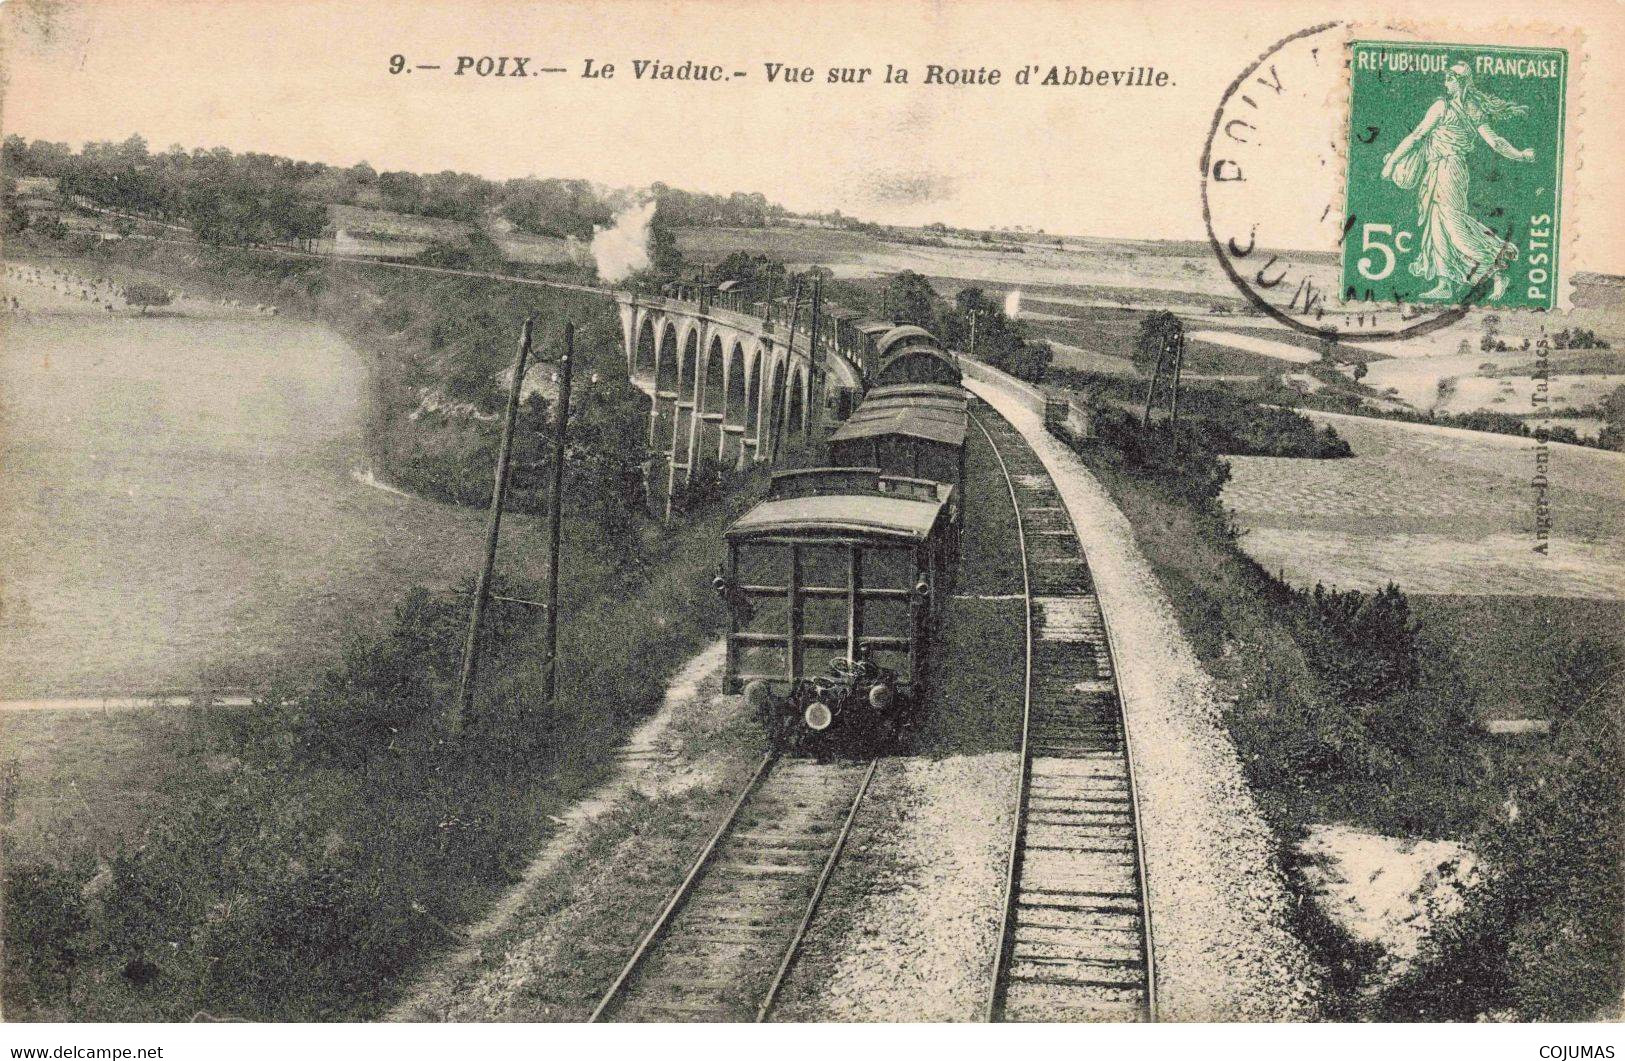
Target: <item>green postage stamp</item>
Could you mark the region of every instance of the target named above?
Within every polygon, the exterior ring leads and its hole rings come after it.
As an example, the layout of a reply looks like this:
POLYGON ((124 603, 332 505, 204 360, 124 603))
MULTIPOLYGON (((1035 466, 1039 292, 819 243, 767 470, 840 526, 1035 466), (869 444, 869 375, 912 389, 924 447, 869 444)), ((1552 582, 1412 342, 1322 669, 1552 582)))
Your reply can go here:
POLYGON ((1393 304, 1476 304, 1510 308, 1554 308, 1557 304, 1568 54, 1564 49, 1407 42, 1355 41, 1350 48, 1351 98, 1342 276, 1345 301, 1393 304))

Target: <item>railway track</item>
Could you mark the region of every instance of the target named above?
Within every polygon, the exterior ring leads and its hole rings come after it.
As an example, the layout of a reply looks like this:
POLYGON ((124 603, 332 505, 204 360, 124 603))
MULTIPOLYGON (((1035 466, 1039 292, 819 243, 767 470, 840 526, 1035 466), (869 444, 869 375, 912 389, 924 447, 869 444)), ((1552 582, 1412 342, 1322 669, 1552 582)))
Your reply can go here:
POLYGON ((1027 621, 1021 776, 1006 879, 1003 929, 985 1016, 992 1021, 1060 1021, 1155 1020, 1155 971, 1131 760, 1115 679, 1108 635, 1075 529, 1052 479, 1020 434, 985 404, 973 399, 973 421, 995 452, 1015 507, 1023 559, 1027 621))
POLYGON ((878 763, 824 763, 769 754, 762 763, 589 1019, 593 1021, 730 1022, 766 1020, 816 911, 878 763))

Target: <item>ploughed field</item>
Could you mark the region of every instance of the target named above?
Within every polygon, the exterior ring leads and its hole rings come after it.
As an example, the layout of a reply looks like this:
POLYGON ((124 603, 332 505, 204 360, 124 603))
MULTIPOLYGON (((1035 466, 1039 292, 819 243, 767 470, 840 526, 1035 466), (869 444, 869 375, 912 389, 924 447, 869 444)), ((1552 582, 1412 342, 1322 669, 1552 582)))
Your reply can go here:
POLYGON ((1534 440, 1364 418, 1309 414, 1333 427, 1351 443, 1355 457, 1339 461, 1231 456, 1232 479, 1222 497, 1242 531, 1241 546, 1265 567, 1298 587, 1320 582, 1346 589, 1372 590, 1394 580, 1408 593, 1625 599, 1625 455, 1554 444, 1548 448, 1550 538, 1546 554, 1535 552, 1538 492, 1532 484, 1540 472, 1534 440))
MULTIPOLYGON (((363 438, 367 384, 363 359, 323 326, 187 300, 145 318, 123 307, 115 313, 42 285, 10 279, 1 294, 21 305, 5 319, 1 355, 0 514, 6 561, 0 589, 0 698, 45 697, 94 691, 258 684, 277 674, 333 659, 349 635, 381 629, 407 585, 450 590, 471 572, 478 559, 484 516, 381 489, 367 467, 363 438)), ((518 574, 522 558, 544 555, 527 520, 514 518, 503 528, 505 569, 518 574)))

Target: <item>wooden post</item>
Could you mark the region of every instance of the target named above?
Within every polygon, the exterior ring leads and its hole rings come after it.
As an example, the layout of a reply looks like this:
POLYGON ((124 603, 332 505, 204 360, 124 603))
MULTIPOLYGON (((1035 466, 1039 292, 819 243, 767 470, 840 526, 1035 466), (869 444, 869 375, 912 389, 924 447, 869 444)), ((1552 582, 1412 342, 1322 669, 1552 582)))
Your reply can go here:
POLYGON ((1148 428, 1155 387, 1160 378, 1163 358, 1165 351, 1159 346, 1158 355, 1152 377, 1148 384, 1142 420, 1142 430, 1148 428))
POLYGON ((1176 339, 1172 372, 1172 393, 1170 407, 1170 434, 1173 435, 1177 426, 1179 388, 1185 342, 1183 328, 1181 328, 1176 339))
POLYGON ((566 443, 571 391, 574 324, 566 323, 564 335, 564 352, 559 363, 560 382, 556 423, 553 441, 554 457, 553 486, 550 510, 550 540, 546 632, 547 641, 546 700, 550 710, 556 708, 558 658, 557 647, 559 571, 566 443))
POLYGON ((487 532, 485 556, 472 605, 458 692, 451 724, 453 733, 461 732, 471 700, 477 672, 478 654, 478 639, 493 572, 499 538, 502 510, 505 499, 511 454, 512 439, 519 405, 525 368, 530 349, 534 317, 527 319, 522 328, 499 448, 487 532))
MULTIPOLYGON (((800 276, 795 281, 787 345, 787 356, 785 360, 785 403, 787 407, 794 355, 794 342, 799 314, 802 283, 800 276)), ((769 379, 769 400, 772 411, 772 441, 769 460, 776 462, 780 452, 788 419, 788 412, 777 405, 777 396, 771 393, 771 373, 769 379)))
POLYGON ((809 355, 810 367, 816 369, 820 361, 818 345, 821 310, 821 298, 822 284, 821 277, 815 275, 811 295, 809 349, 809 355))

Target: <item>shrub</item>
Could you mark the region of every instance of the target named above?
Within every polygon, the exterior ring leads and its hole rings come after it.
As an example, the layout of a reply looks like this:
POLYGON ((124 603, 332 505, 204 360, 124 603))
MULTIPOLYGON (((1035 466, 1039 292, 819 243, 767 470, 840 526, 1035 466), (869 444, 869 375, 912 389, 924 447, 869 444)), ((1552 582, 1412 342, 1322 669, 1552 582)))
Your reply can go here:
POLYGON ((1416 966, 1377 1001, 1380 1016, 1395 1020, 1474 1020, 1485 1014, 1508 1014, 1522 1020, 1592 1020, 1616 1018, 1625 979, 1625 885, 1619 870, 1619 853, 1625 843, 1625 725, 1621 705, 1621 663, 1617 648, 1583 641, 1566 651, 1554 666, 1544 700, 1556 723, 1548 747, 1532 749, 1512 775, 1507 814, 1484 829, 1474 845, 1485 860, 1487 881, 1467 895, 1463 911, 1431 928, 1416 966))

